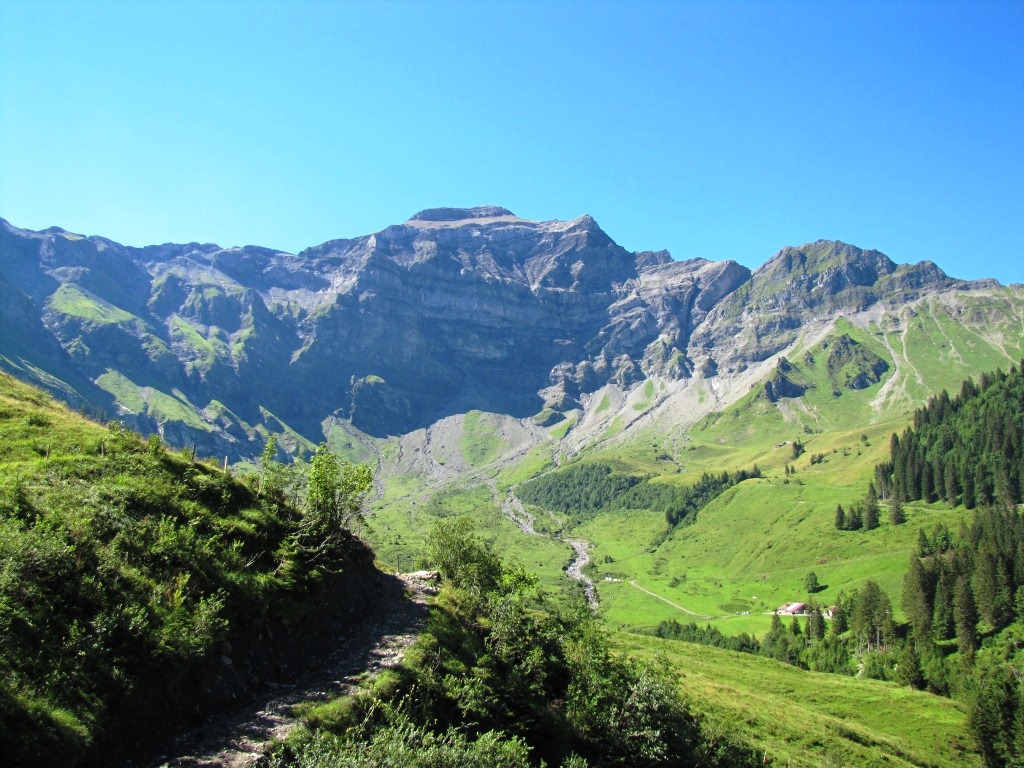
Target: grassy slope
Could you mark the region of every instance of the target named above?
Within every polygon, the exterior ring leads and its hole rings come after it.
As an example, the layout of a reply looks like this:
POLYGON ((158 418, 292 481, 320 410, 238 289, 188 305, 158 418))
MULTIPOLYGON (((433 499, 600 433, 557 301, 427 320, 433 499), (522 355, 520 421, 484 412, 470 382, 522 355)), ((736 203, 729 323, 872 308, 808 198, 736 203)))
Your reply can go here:
POLYGON ((502 514, 491 490, 484 485, 462 486, 445 491, 397 497, 399 488, 409 490, 420 487, 418 478, 408 478, 408 483, 392 485, 388 499, 377 506, 370 521, 371 529, 370 535, 379 561, 384 567, 395 568, 401 560, 403 570, 409 570, 412 565, 425 564, 422 558, 426 548, 426 537, 437 519, 455 515, 467 515, 474 519, 483 538, 506 559, 517 559, 530 571, 537 573, 542 585, 550 591, 559 591, 567 585, 562 568, 571 560, 572 551, 569 546, 542 536, 526 536, 502 514))
POLYGON ((619 633, 614 640, 620 649, 661 666, 669 664, 681 675, 681 689, 703 709, 744 734, 778 766, 928 766, 958 768, 981 765, 966 728, 966 715, 959 704, 944 698, 879 681, 812 673, 768 659, 689 643, 619 633))
MULTIPOLYGON (((830 602, 841 590, 859 588, 868 577, 878 580, 898 605, 902 576, 920 525, 956 524, 960 513, 940 505, 910 505, 907 525, 891 528, 883 511, 882 527, 872 532, 837 532, 834 527, 834 508, 861 500, 875 465, 887 455, 889 435, 906 427, 912 411, 942 387, 956 391, 965 377, 1024 357, 1024 294, 1007 289, 993 292, 961 292, 854 322, 839 317, 826 345, 803 341, 785 354, 796 370, 790 376, 812 385, 802 397, 769 402, 758 386, 733 405, 687 429, 663 423, 632 431, 631 438, 585 451, 579 458, 611 464, 619 471, 653 474, 662 482, 690 485, 703 473, 760 466, 766 478, 733 488, 702 512, 694 525, 679 529, 659 545, 666 526, 661 516, 644 510, 598 516, 575 531, 594 544, 592 566, 607 620, 614 626, 651 626, 666 618, 686 619, 688 615, 628 583, 632 582, 699 614, 727 618, 732 631, 762 632, 769 624, 764 612, 784 602, 806 598, 802 579, 812 569, 825 587, 815 598, 830 602), (829 370, 829 355, 836 339, 845 335, 890 364, 879 383, 856 391, 842 386, 848 370, 829 370), (791 442, 802 440, 806 452, 794 460, 791 442), (785 466, 793 466, 797 473, 787 482, 785 466), (823 456, 821 463, 810 464, 815 453, 823 456)), ((372 522, 377 553, 390 565, 400 554, 408 563, 422 556, 422 541, 435 516, 466 512, 478 518, 495 546, 525 561, 551 587, 558 586, 569 549, 549 540, 523 536, 501 515, 492 493, 476 481, 459 483, 456 492, 427 490, 420 475, 388 476, 384 498, 377 504, 372 522)), ((504 446, 489 416, 468 414, 459 446, 465 463, 489 475, 487 464, 504 446)), ((500 497, 509 488, 551 469, 556 442, 571 425, 564 423, 548 430, 552 438, 494 474, 500 497)), ((649 402, 658 392, 655 384, 639 389, 625 408, 649 402)), ((534 510, 541 524, 555 525, 542 510, 534 510)), ((611 407, 607 395, 595 407, 600 412, 611 407)), ((602 438, 622 429, 621 419, 602 438)))
POLYGON ((257 496, 229 475, 123 431, 103 428, 56 403, 51 397, 0 374, 0 741, 8 740, 6 757, 14 764, 76 764, 100 734, 115 735, 117 723, 134 708, 144 709, 208 663, 236 627, 259 626, 270 617, 297 616, 320 576, 306 565, 291 536, 296 527, 294 512, 257 496))

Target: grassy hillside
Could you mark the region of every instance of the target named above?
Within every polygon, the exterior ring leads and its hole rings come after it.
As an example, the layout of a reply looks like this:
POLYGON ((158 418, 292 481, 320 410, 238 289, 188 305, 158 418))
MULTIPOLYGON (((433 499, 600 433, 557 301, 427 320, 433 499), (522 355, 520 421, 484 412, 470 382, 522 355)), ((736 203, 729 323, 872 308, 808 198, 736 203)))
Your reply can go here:
MULTIPOLYGON (((769 621, 764 613, 784 602, 806 598, 802 579, 813 570, 825 588, 815 598, 828 603, 842 590, 858 588, 870 577, 898 600, 900 584, 919 526, 956 525, 962 513, 942 504, 910 504, 907 524, 893 528, 883 507, 881 528, 866 533, 835 530, 834 509, 861 501, 875 465, 886 456, 890 434, 903 430, 926 397, 944 388, 957 392, 963 378, 1017 361, 1024 350, 1024 335, 1013 320, 1024 315, 1024 296, 1017 290, 953 292, 897 308, 838 318, 828 328, 801 336, 742 398, 698 421, 675 423, 657 411, 624 432, 624 419, 608 421, 572 460, 607 465, 624 474, 652 476, 651 483, 690 487, 704 474, 748 469, 756 463, 765 476, 729 489, 699 514, 695 523, 667 533, 664 517, 641 508, 600 514, 571 531, 593 543, 591 566, 606 617, 615 626, 652 626, 667 618, 687 618, 677 606, 723 621, 736 631, 764 632, 769 621)), ((424 482, 424 473, 411 467, 385 478, 385 492, 373 517, 377 549, 390 563, 400 554, 411 562, 422 555, 424 535, 437 515, 472 512, 482 522, 495 546, 518 555, 551 586, 557 586, 569 549, 547 539, 523 536, 500 512, 505 493, 556 467, 555 457, 591 417, 582 415, 548 430, 548 439, 508 461, 492 420, 472 413, 464 421, 460 447, 472 471, 448 484, 424 482), (494 477, 498 493, 488 490, 483 477, 494 477)), ((644 384, 622 402, 623 413, 651 400, 657 387, 644 384)), ((541 531, 572 522, 565 516, 533 506, 541 531)), ((614 410, 608 395, 594 400, 594 413, 610 420, 614 410)), ((691 386, 703 398, 708 384, 698 380, 691 386)))
POLYGON ((638 658, 672 668, 680 677, 680 686, 685 695, 700 702, 711 715, 728 724, 729 732, 742 734, 778 766, 923 766, 965 768, 982 764, 967 729, 967 718, 963 706, 944 698, 879 681, 813 673, 764 658, 690 643, 624 634, 615 636, 616 647, 638 658))
POLYGON ((5 746, 5 765, 75 765, 90 756, 90 748, 103 738, 110 743, 131 718, 180 697, 185 679, 202 679, 220 665, 227 641, 272 619, 301 615, 326 571, 339 568, 344 552, 335 548, 313 568, 300 527, 302 514, 213 466, 192 460, 189 453, 169 452, 156 437, 146 441, 116 426, 105 428, 67 410, 39 391, 0 374, 0 740, 5 746))
MULTIPOLYGON (((567 584, 563 570, 572 557, 572 547, 543 535, 525 535, 501 510, 502 494, 496 498, 495 492, 484 483, 474 484, 463 483, 441 491, 423 489, 421 478, 410 477, 406 485, 391 484, 390 493, 397 495, 378 504, 370 521, 371 529, 369 533, 379 562, 390 568, 401 566, 405 569, 426 564, 427 538, 436 520, 459 515, 467 515, 473 518, 481 534, 492 548, 506 558, 517 560, 538 576, 542 585, 551 592, 563 591, 567 584), (397 496, 398 488, 410 489, 409 495, 397 496)), ((551 520, 538 520, 538 530, 554 525, 551 520)))

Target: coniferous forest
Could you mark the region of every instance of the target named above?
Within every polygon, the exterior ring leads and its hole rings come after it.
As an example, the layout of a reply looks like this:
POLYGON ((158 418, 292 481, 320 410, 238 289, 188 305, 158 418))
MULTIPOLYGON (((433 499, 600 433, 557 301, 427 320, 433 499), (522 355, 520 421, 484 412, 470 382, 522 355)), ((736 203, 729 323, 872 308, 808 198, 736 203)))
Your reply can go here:
POLYGON ((761 477, 761 470, 755 465, 749 470, 740 470, 736 472, 704 473, 693 485, 685 486, 652 481, 651 477, 640 477, 615 473, 610 466, 599 464, 582 464, 538 478, 523 485, 519 490, 519 497, 525 502, 567 515, 576 520, 583 520, 603 511, 635 509, 648 509, 664 514, 669 528, 694 521, 699 511, 725 490, 745 480, 761 477))
POLYGON ((1011 366, 1008 372, 981 373, 977 383, 970 379, 964 382, 958 396, 950 398, 945 389, 914 414, 913 426, 891 440, 891 459, 876 468, 875 480, 879 493, 885 498, 895 498, 902 502, 918 500, 932 502, 942 499, 953 505, 961 504, 969 509, 996 503, 1011 505, 1021 503, 1024 482, 1024 372, 1021 367, 1011 366))

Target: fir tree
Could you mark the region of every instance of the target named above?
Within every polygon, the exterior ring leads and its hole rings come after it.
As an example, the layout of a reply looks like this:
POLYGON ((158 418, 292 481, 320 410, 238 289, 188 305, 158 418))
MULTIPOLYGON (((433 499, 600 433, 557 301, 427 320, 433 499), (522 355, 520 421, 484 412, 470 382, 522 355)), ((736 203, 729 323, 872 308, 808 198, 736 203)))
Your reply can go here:
POLYGON ((920 559, 912 554, 910 561, 910 566, 903 582, 902 605, 905 614, 915 634, 919 637, 926 637, 931 627, 933 610, 931 598, 931 592, 928 575, 920 559))
POLYGON ((863 519, 861 509, 859 505, 853 505, 847 515, 847 530, 861 530, 863 527, 863 519))
POLYGON ((906 519, 902 504, 897 497, 893 497, 890 503, 889 511, 890 513, 890 521, 892 525, 900 525, 904 523, 906 519))
POLYGON ((917 556, 922 558, 930 556, 933 552, 932 545, 927 536, 923 528, 920 528, 919 531, 916 549, 917 556))
POLYGON ((965 576, 960 576, 957 580, 954 595, 954 608, 955 632, 960 652, 966 656, 972 656, 978 645, 977 628, 977 611, 969 579, 965 576))
POLYGON ((821 640, 824 636, 824 620, 820 608, 816 605, 812 604, 809 608, 807 614, 807 622, 806 633, 808 638, 812 641, 816 641, 821 640))
POLYGON ((916 639, 910 636, 904 644, 899 655, 895 672, 895 679, 899 684, 918 689, 925 687, 925 680, 921 665, 921 659, 916 648, 916 639))
POLYGON ((857 637, 859 650, 884 650, 893 637, 892 608, 888 597, 874 580, 868 580, 858 596, 850 621, 851 629, 857 637))
POLYGON ((863 518, 863 530, 872 530, 878 528, 879 524, 879 509, 876 501, 865 504, 863 518))
POLYGON ((944 471, 944 478, 945 500, 951 507, 957 505, 959 501, 959 491, 958 474, 955 467, 951 464, 947 464, 944 471))
POLYGON ((955 619, 954 615, 952 582, 945 569, 941 569, 937 579, 934 600, 934 606, 932 624, 935 639, 940 642, 953 638, 955 633, 955 619))

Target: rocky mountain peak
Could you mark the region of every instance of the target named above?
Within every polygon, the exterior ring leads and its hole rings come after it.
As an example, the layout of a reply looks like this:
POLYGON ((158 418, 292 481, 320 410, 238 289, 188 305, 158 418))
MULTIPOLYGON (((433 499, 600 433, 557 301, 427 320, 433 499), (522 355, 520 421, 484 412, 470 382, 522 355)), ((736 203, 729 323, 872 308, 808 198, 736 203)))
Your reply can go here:
POLYGON ((482 226, 495 224, 516 223, 534 224, 517 216, 506 208, 495 206, 481 206, 469 208, 441 208, 427 209, 419 212, 404 223, 404 228, 413 228, 421 230, 452 228, 460 228, 470 226, 482 226))
POLYGON ((864 250, 840 241, 821 240, 795 247, 786 246, 754 273, 775 276, 818 275, 843 273, 849 284, 872 285, 883 275, 888 275, 896 270, 896 264, 884 254, 874 250, 864 250))
POLYGON ((423 221, 436 222, 454 222, 488 218, 507 217, 519 218, 506 208, 495 206, 479 206, 470 208, 453 208, 445 207, 422 210, 410 218, 409 222, 423 221))

